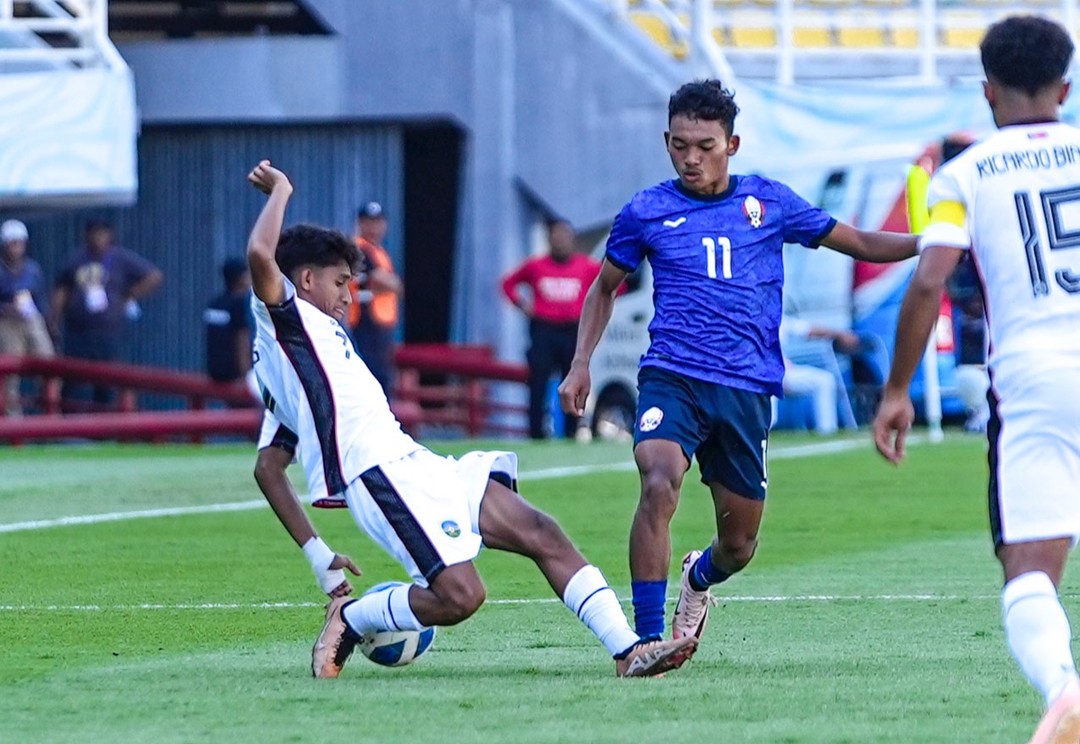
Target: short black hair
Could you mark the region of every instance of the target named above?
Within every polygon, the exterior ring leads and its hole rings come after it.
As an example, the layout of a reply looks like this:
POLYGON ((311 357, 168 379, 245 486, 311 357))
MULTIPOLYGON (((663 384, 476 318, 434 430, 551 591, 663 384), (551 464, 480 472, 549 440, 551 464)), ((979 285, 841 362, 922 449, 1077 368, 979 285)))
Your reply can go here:
POLYGON ((87 235, 92 232, 103 230, 113 231, 113 226, 108 220, 101 218, 92 218, 87 220, 84 226, 84 231, 87 235))
POLYGON ((960 154, 974 143, 974 139, 969 135, 965 133, 958 132, 947 135, 942 141, 942 162, 948 162, 960 154))
POLYGON ((723 87, 722 82, 716 79, 706 79, 691 82, 683 85, 671 95, 668 106, 669 122, 676 116, 681 115, 698 120, 720 120, 729 137, 733 133, 735 119, 740 110, 734 101, 734 93, 723 87))
POLYGON ((1025 15, 1008 17, 990 26, 980 45, 982 64, 987 77, 1007 87, 1024 91, 1028 96, 1033 96, 1045 88, 1061 81, 1067 72, 1074 50, 1074 46, 1067 31, 1058 23, 1040 16, 1025 15))
POLYGON ((310 265, 321 268, 335 265, 342 261, 346 262, 353 274, 359 270, 360 263, 359 252, 355 245, 341 232, 308 224, 301 224, 287 228, 281 233, 275 253, 275 259, 281 272, 292 280, 295 271, 304 266, 310 265))

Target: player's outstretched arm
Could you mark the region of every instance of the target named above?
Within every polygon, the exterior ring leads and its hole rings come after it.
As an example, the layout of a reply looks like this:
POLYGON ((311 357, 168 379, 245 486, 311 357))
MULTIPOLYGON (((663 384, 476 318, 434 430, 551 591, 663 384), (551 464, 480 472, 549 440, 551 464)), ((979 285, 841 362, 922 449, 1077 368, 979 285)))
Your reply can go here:
POLYGON ((591 356, 610 320, 617 292, 627 273, 605 259, 597 276, 586 295, 579 324, 575 352, 569 372, 558 388, 561 407, 564 412, 579 416, 584 415, 584 409, 591 386, 589 367, 591 356))
POLYGON ((918 236, 903 233, 863 231, 843 223, 837 223, 832 230, 821 242, 825 246, 860 260, 877 263, 895 262, 909 258, 917 254, 918 236))
POLYGON ((345 576, 343 568, 355 575, 361 575, 359 570, 348 556, 336 554, 319 538, 311 521, 301 505, 286 471, 293 458, 292 453, 279 446, 269 446, 259 450, 255 470, 255 476, 260 488, 279 520, 308 558, 320 587, 331 596, 343 596, 351 593, 352 588, 345 576))
POLYGON ((889 376, 884 388, 882 400, 873 423, 873 434, 877 450, 893 463, 898 463, 904 457, 904 442, 915 415, 909 396, 909 388, 939 314, 942 293, 947 279, 961 258, 963 250, 933 245, 924 251, 905 294, 897 322, 896 344, 889 376))
POLYGON ((277 305, 284 301, 284 287, 283 276, 275 260, 275 254, 283 223, 287 202, 292 193, 292 186, 285 174, 272 166, 268 160, 262 160, 248 175, 248 181, 269 197, 253 228, 248 241, 247 256, 255 295, 267 305, 277 305))

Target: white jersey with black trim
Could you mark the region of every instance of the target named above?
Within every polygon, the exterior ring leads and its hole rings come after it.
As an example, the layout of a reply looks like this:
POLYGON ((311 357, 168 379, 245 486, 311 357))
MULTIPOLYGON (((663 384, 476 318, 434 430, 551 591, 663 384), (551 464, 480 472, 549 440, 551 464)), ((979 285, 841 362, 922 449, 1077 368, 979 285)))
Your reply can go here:
MULTIPOLYGON (((271 446, 283 449, 293 456, 293 462, 304 462, 304 453, 299 449, 298 436, 279 421, 270 410, 265 408, 257 444, 258 451, 271 446)), ((314 506, 322 508, 347 508, 344 495, 329 495, 326 490, 324 475, 321 466, 304 473, 308 480, 309 501, 314 506)))
POLYGON ((408 455, 422 447, 401 429, 381 388, 354 348, 351 340, 338 321, 297 296, 294 285, 285 278, 285 299, 280 306, 269 306, 253 295, 252 308, 255 321, 254 366, 266 405, 282 424, 296 434, 309 486, 325 483, 327 495, 342 494, 350 483, 374 465, 408 455))
POLYGON ((1080 365, 1080 129, 1057 122, 1008 126, 946 163, 933 177, 929 189, 930 222, 920 242, 921 247, 936 245, 970 249, 983 284, 991 350, 989 361, 995 389, 1003 393, 1017 389, 1033 365, 1043 368, 1080 365))

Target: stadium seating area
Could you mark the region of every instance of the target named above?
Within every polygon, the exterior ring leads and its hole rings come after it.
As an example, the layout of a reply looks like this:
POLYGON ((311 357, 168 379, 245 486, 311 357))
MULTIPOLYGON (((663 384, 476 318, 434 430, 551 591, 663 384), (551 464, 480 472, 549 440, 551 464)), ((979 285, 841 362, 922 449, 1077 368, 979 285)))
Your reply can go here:
MULTIPOLYGON (((920 0, 792 0, 790 4, 780 0, 713 0, 711 35, 724 50, 773 50, 783 44, 784 17, 790 13, 791 45, 800 50, 838 50, 887 51, 914 50, 919 49, 924 10, 920 0)), ((936 0, 931 6, 933 37, 930 43, 937 51, 975 51, 987 24, 1008 13, 1041 13, 1060 17, 1066 5, 1062 0, 936 0)), ((693 0, 617 0, 618 10, 645 34, 678 60, 690 54, 688 42, 693 0)))

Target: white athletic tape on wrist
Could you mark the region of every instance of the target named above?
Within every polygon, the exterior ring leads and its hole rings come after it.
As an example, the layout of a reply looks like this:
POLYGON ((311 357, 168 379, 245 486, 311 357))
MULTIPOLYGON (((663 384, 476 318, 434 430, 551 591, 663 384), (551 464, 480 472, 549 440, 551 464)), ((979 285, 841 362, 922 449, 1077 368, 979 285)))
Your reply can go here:
POLYGON ((340 585, 346 581, 345 571, 341 569, 316 572, 316 577, 320 587, 324 593, 329 594, 340 585))
POLYGON ((303 551, 309 562, 320 588, 328 594, 345 581, 345 575, 342 569, 329 569, 336 555, 320 537, 312 537, 303 547, 303 551))

